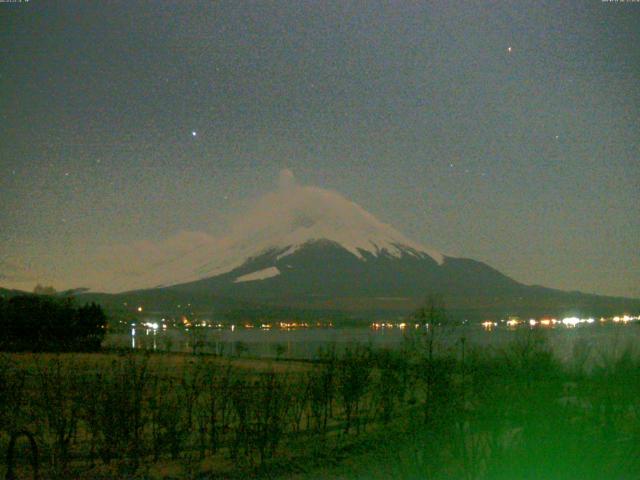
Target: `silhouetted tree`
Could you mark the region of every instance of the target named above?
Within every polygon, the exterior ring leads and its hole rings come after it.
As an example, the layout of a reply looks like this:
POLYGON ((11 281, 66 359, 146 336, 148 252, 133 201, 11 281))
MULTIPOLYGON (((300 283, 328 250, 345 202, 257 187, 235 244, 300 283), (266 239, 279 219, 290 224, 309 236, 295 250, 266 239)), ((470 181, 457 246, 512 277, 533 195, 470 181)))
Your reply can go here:
POLYGON ((423 337, 422 340, 427 351, 428 360, 432 361, 433 359, 435 342, 437 341, 443 327, 447 326, 450 322, 444 302, 438 295, 429 295, 423 306, 418 309, 414 314, 414 318, 416 322, 426 329, 426 333, 423 337))
POLYGON ((6 300, 0 298, 0 350, 23 350, 32 351, 55 350, 98 350, 106 330, 106 315, 100 306, 93 303, 79 308, 75 306, 72 298, 63 298, 40 295, 19 295, 6 300))
POLYGON ((44 286, 40 284, 37 284, 34 288, 33 293, 39 295, 56 295, 57 291, 56 290, 53 286, 44 286))

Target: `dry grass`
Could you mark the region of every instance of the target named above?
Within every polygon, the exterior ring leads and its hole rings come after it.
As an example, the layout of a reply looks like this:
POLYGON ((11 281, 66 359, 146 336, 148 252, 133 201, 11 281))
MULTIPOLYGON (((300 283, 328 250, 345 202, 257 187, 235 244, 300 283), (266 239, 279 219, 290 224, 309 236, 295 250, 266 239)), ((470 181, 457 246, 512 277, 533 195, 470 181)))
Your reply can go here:
MULTIPOLYGON (((401 351, 373 351, 365 347, 355 347, 339 357, 329 351, 317 363, 250 359, 234 359, 178 354, 13 354, 0 356, 0 449, 6 448, 8 432, 26 428, 37 436, 45 478, 290 478, 453 478, 457 479, 546 478, 640 478, 640 461, 630 453, 640 441, 640 361, 628 352, 602 360, 588 371, 558 362, 542 339, 525 338, 498 352, 443 352, 433 357, 430 343, 413 342, 401 351)), ((17 463, 25 465, 24 455, 17 463)))

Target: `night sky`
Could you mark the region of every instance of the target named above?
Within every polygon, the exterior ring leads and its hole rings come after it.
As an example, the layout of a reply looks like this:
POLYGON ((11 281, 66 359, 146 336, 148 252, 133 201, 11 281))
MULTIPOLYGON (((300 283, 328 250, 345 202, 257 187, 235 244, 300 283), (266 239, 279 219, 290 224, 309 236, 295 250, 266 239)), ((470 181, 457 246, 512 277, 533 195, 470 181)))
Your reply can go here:
POLYGON ((276 188, 279 170, 291 168, 300 183, 336 190, 413 239, 451 255, 480 259, 520 281, 571 290, 640 297, 640 3, 574 2, 449 2, 427 3, 178 1, 174 2, 86 2, 32 0, 20 3, 0 3, 0 286, 24 286, 41 282, 69 288, 70 272, 104 246, 149 240, 157 242, 182 231, 203 231, 217 236, 248 201, 276 188))

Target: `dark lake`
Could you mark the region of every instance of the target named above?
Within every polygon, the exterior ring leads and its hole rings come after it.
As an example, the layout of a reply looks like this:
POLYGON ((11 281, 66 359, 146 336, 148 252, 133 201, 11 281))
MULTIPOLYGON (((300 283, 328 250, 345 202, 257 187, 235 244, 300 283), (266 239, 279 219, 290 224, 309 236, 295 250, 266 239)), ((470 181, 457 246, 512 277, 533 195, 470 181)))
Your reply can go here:
MULTIPOLYGON (((334 328, 325 327, 319 328, 314 327, 290 329, 229 326, 222 328, 198 327, 187 330, 180 328, 158 328, 156 322, 156 328, 138 325, 124 333, 107 335, 104 345, 109 347, 159 351, 193 352, 195 345, 198 352, 222 355, 244 355, 253 357, 310 359, 315 357, 320 349, 331 347, 339 351, 352 344, 358 343, 380 348, 400 348, 408 338, 425 334, 424 327, 417 328, 409 327, 401 328, 397 326, 376 328, 370 326, 334 328)), ((556 355, 564 361, 570 361, 579 351, 581 355, 588 351, 591 358, 597 360, 599 356, 616 354, 630 348, 637 353, 640 347, 640 320, 625 323, 601 322, 571 326, 559 324, 553 327, 530 327, 527 323, 514 328, 499 324, 489 331, 481 325, 467 325, 452 327, 442 327, 435 333, 440 347, 461 350, 464 343, 466 349, 479 348, 499 350, 516 341, 521 341, 528 336, 544 337, 556 355)))

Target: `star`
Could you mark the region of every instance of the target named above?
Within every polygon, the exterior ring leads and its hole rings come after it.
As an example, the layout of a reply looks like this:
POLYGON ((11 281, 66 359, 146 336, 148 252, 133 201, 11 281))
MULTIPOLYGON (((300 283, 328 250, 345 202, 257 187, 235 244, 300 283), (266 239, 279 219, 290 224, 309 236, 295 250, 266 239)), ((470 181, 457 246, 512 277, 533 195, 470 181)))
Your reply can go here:
POLYGON ((507 48, 507 52, 510 53, 512 53, 513 49, 512 46, 508 46, 507 48))
POLYGON ((191 133, 193 137, 196 137, 197 135, 197 133, 194 129, 191 133))

